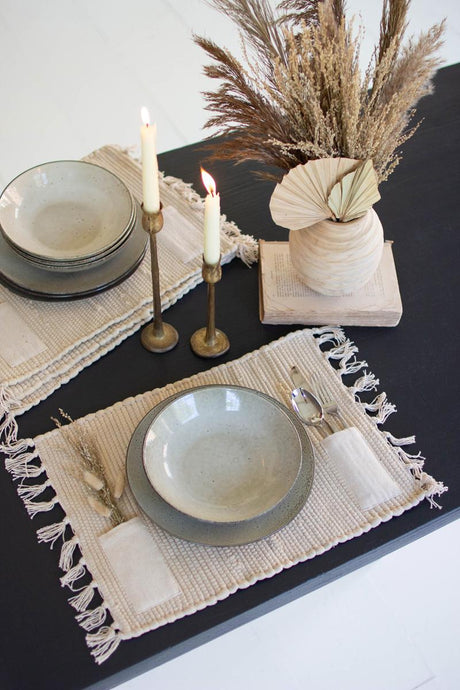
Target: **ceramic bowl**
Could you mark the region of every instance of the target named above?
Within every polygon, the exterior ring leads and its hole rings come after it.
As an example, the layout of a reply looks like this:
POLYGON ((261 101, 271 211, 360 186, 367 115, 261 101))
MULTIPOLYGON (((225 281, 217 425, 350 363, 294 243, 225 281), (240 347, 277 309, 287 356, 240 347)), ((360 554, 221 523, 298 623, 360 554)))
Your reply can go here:
POLYGON ((119 178, 102 167, 82 161, 57 161, 43 164, 30 169, 16 177, 5 189, 0 198, 0 228, 6 240, 22 254, 46 262, 80 262, 108 251, 132 228, 135 207, 130 192, 119 178))
POLYGON ((65 273, 72 273, 80 271, 86 271, 102 264, 112 259, 114 254, 122 250, 134 229, 138 219, 134 201, 133 202, 134 210, 132 215, 132 219, 121 236, 113 245, 97 254, 90 256, 77 259, 63 260, 52 260, 31 255, 15 246, 14 250, 27 262, 48 271, 53 271, 65 273))
POLYGON ((46 300, 67 300, 81 298, 96 294, 121 282, 133 273, 142 260, 149 240, 148 235, 142 227, 142 214, 140 205, 136 203, 137 207, 136 221, 126 240, 117 251, 112 252, 106 261, 93 263, 87 266, 86 270, 58 271, 37 263, 25 261, 22 255, 9 244, 0 232, 0 281, 5 284, 12 290, 31 298, 46 300))
POLYGON ((299 435, 288 414, 275 401, 250 389, 224 385, 202 387, 186 391, 172 401, 156 416, 145 435, 143 447, 143 461, 146 474, 155 491, 178 511, 199 519, 214 522, 239 522, 253 519, 270 511, 288 495, 298 475, 302 459, 302 450, 299 435))
POLYGON ((292 488, 282 500, 270 510, 250 520, 231 522, 213 522, 196 518, 177 510, 158 494, 147 477, 143 461, 144 439, 154 420, 171 401, 184 393, 178 393, 160 402, 151 409, 139 423, 134 431, 127 449, 126 462, 126 470, 127 480, 136 502, 148 518, 171 535, 192 542, 218 547, 242 545, 263 539, 276 532, 291 522, 303 508, 310 494, 314 477, 314 457, 313 448, 304 426, 296 415, 278 401, 259 391, 253 391, 257 396, 268 398, 272 404, 289 417, 299 436, 302 456, 300 470, 292 488))

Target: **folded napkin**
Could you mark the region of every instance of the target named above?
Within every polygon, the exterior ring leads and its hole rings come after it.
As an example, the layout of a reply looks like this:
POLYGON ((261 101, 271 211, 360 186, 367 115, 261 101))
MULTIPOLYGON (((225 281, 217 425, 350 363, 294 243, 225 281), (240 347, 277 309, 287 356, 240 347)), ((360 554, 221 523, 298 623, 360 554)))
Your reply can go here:
MULTIPOLYGON (((114 652, 121 641, 134 637, 210 605, 259 580, 273 576, 281 570, 317 556, 340 543, 356 537, 420 503, 425 497, 435 505, 433 495, 442 493, 446 488, 423 471, 423 459, 409 454, 400 446, 414 439, 395 439, 379 429, 391 409, 383 392, 370 405, 371 417, 357 395, 378 385, 369 372, 358 377, 351 390, 342 384, 341 375, 359 372, 367 363, 355 361, 356 346, 346 340, 341 329, 320 328, 296 331, 252 353, 164 387, 128 399, 45 435, 12 443, 5 466, 18 481, 18 491, 30 516, 42 512, 39 540, 53 545, 62 541, 59 563, 62 583, 70 587, 69 602, 78 612, 77 619, 85 631, 86 641, 96 661, 100 664, 114 652), (117 506, 128 521, 113 530, 108 519, 88 507, 88 487, 74 475, 81 457, 67 439, 73 430, 73 437, 96 439, 101 463, 104 467, 110 485, 124 470, 128 445, 138 423, 155 405, 175 393, 205 384, 233 384, 259 390, 290 406, 290 367, 301 362, 304 376, 318 370, 349 423, 360 431, 376 458, 399 488, 399 494, 364 510, 351 496, 328 456, 319 429, 307 427, 316 455, 313 488, 303 508, 287 526, 263 540, 236 547, 214 547, 191 543, 169 535, 143 515, 128 486, 117 506), (339 362, 337 371, 329 362, 334 359, 339 362), (101 598, 93 597, 96 588, 101 598), (83 558, 77 556, 77 544, 83 558)), ((330 437, 329 443, 345 437, 353 451, 365 455, 351 430, 330 437)), ((339 443, 343 457, 344 443, 339 443)))
POLYGON ((157 605, 180 593, 180 589, 175 579, 167 565, 147 526, 140 518, 136 517, 115 527, 99 537, 100 544, 107 558, 108 562, 125 594, 136 612, 140 613, 157 605))
MULTIPOLYGON (((152 318, 152 287, 149 248, 145 257, 134 273, 121 283, 99 294, 82 299, 66 301, 37 301, 12 292, 0 283, 0 429, 3 416, 13 411, 18 415, 44 399, 86 367, 108 352, 152 318)), ((166 309, 202 281, 202 259, 204 200, 184 182, 176 178, 160 175, 160 193, 164 209, 164 227, 157 237, 160 277, 162 310, 166 309)), ((85 160, 104 167, 117 175, 126 185, 137 199, 141 199, 141 170, 139 164, 124 151, 108 146, 91 153, 85 160)), ((253 238, 242 234, 234 224, 221 216, 221 238, 222 262, 227 263, 237 256, 249 264, 257 258, 257 243, 253 238)))
POLYGON ((321 446, 326 450, 329 461, 362 510, 366 511, 399 495, 402 491, 397 483, 379 461, 359 430, 355 427, 349 427, 329 435, 321 442, 321 446))
POLYGON ((4 302, 0 304, 0 322, 2 326, 0 333, 0 356, 11 369, 15 368, 42 353, 47 349, 46 345, 20 316, 14 308, 12 304, 4 302))

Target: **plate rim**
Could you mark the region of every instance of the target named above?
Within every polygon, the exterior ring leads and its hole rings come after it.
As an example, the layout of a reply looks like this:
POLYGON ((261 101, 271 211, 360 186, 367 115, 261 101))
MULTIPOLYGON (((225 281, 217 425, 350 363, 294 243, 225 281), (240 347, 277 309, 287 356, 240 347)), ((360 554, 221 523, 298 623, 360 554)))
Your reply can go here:
POLYGON ((173 536, 192 543, 223 547, 245 545, 267 537, 283 528, 295 518, 305 505, 311 492, 315 470, 315 460, 313 446, 305 428, 299 419, 282 403, 271 396, 255 389, 231 384, 207 384, 178 392, 157 403, 138 423, 132 435, 127 448, 125 465, 128 484, 138 505, 146 516, 157 526, 173 536), (302 449, 302 459, 299 473, 285 503, 281 502, 261 516, 246 521, 219 523, 202 520, 183 513, 166 502, 155 490, 146 476, 142 458, 143 440, 148 426, 155 415, 169 402, 188 391, 211 386, 221 386, 250 390, 270 399, 286 413, 298 430, 302 449))

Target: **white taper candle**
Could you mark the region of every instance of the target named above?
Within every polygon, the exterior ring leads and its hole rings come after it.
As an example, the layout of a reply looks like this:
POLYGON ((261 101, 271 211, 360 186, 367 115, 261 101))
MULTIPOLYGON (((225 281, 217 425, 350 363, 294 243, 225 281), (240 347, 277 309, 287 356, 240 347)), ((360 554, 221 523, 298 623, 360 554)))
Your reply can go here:
POLYGON ((204 260, 207 265, 216 265, 220 259, 220 197, 216 190, 216 185, 214 179, 205 170, 201 169, 202 180, 208 192, 205 199, 204 222, 204 260))
POLYGON ((142 169, 143 201, 144 210, 148 213, 155 213, 159 211, 160 205, 158 174, 158 166, 156 150, 156 124, 150 125, 148 109, 144 107, 140 110, 143 123, 141 127, 141 147, 142 169))

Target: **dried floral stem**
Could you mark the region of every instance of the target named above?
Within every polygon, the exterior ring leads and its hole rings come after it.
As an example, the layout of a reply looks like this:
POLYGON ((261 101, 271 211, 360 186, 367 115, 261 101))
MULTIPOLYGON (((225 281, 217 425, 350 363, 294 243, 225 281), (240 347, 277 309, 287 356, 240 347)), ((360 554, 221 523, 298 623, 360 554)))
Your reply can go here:
MULTIPOLYGON (((127 521, 118 505, 110 486, 107 477, 96 443, 88 434, 83 425, 79 425, 78 429, 62 425, 61 419, 52 418, 58 428, 61 428, 64 436, 73 448, 78 452, 82 465, 81 478, 91 492, 89 504, 100 514, 107 516, 114 527, 127 521)), ((74 422, 71 416, 60 408, 59 410, 61 417, 68 422, 74 422)), ((118 488, 117 493, 122 494, 118 488)))
POLYGON ((230 17, 238 28, 243 45, 246 67, 228 51, 206 38, 195 36, 195 40, 213 60, 214 64, 205 67, 205 74, 221 82, 216 91, 204 93, 208 110, 213 113, 205 125, 227 137, 214 152, 213 157, 240 161, 252 159, 280 168, 284 172, 311 159, 326 157, 344 157, 361 160, 372 159, 380 181, 387 180, 401 158, 401 146, 414 134, 420 123, 411 124, 417 102, 432 90, 431 79, 439 64, 435 54, 441 45, 444 21, 403 45, 410 0, 383 0, 379 42, 365 74, 361 74, 359 65, 360 33, 355 34, 352 21, 346 22, 344 0, 283 0, 274 11, 266 0, 209 0, 209 4, 230 17))

